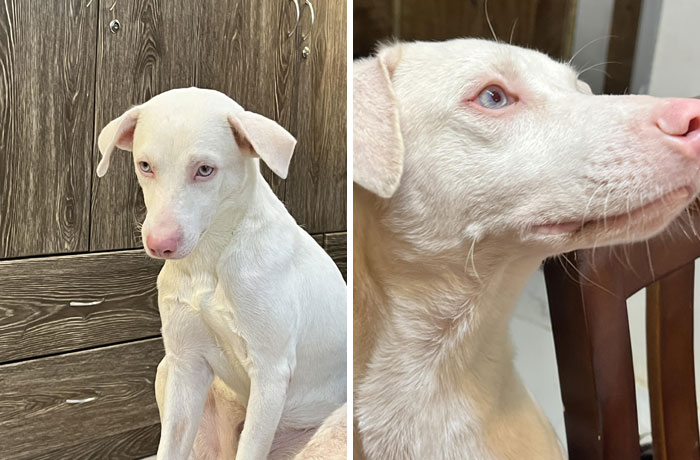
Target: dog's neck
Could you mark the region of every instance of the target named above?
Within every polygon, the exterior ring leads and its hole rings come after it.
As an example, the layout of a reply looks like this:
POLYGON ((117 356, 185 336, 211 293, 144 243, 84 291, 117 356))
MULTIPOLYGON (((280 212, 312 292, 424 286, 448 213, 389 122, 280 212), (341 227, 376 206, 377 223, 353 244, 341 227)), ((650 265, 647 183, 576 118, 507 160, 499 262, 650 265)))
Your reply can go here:
POLYGON ((363 405, 396 408, 395 418, 404 419, 425 416, 412 411, 423 405, 415 397, 424 397, 428 406, 438 411, 447 409, 436 401, 469 410, 467 417, 473 424, 468 430, 474 431, 507 410, 514 398, 522 398, 524 389, 515 371, 509 329, 510 318, 523 287, 540 262, 539 257, 519 255, 503 248, 465 244, 461 247, 437 253, 421 254, 386 227, 380 214, 382 205, 363 191, 356 190, 355 197, 354 257, 355 306, 354 325, 355 374, 360 430, 363 431, 363 405), (409 390, 413 397, 406 399, 403 408, 395 396, 409 390), (395 389, 389 392, 379 390, 394 385, 395 389), (387 401, 375 400, 387 396, 387 401))

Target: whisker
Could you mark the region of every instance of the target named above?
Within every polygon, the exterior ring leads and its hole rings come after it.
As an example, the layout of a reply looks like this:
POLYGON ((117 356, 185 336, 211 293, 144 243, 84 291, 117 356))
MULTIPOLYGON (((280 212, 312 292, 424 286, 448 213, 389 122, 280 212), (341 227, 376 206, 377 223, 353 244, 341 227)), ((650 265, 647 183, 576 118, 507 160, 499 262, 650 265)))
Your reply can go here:
POLYGON ((484 9, 487 22, 488 25, 493 37, 496 42, 500 41, 496 35, 489 16, 488 9, 488 0, 484 0, 484 9))
MULTIPOLYGON (((610 189, 606 196, 604 203, 603 215, 604 231, 603 233, 607 232, 607 214, 608 210, 607 210, 609 198, 611 193, 610 189)), ((595 256, 596 250, 598 243, 599 236, 596 236, 592 250, 592 257, 591 255, 593 265, 595 266, 595 256)))
POLYGON ((476 238, 474 238, 471 245, 468 256, 468 261, 470 257, 471 259, 471 263, 473 272, 476 277, 477 281, 481 284, 481 279, 476 268, 475 263, 474 257, 476 238))
POLYGON ((509 38, 509 44, 512 44, 512 42, 516 26, 517 26, 518 20, 520 18, 516 18, 511 29, 510 35, 509 38))
MULTIPOLYGON (((561 257, 568 263, 570 267, 574 269, 577 274, 586 282, 593 286, 597 287, 606 292, 616 297, 616 295, 608 289, 596 282, 591 279, 581 272, 568 258, 564 253, 561 257)), ((565 268, 566 273, 570 276, 569 272, 565 268)), ((573 282, 578 280, 572 277, 573 282)))
POLYGON ((700 236, 697 232, 694 224, 694 220, 690 208, 693 207, 695 212, 697 213, 698 211, 696 201, 692 201, 694 202, 688 207, 686 209, 687 215, 688 213, 689 224, 692 232, 697 239, 699 242, 700 240, 700 236))
MULTIPOLYGON (((688 234, 684 225, 679 225, 680 228, 686 238, 690 241, 692 241, 692 237, 688 234)), ((691 223, 690 216, 689 212, 687 207, 686 207, 683 212, 681 216, 682 216, 682 218, 688 217, 688 221, 689 225, 691 223)), ((682 220, 681 223, 685 223, 682 220)), ((664 232, 667 233, 669 232, 664 232)))
POLYGON ((606 71, 601 69, 590 69, 590 70, 598 72, 603 74, 604 75, 608 78, 612 78, 610 74, 606 71))
POLYGON ((650 252, 649 239, 645 240, 646 251, 649 265, 650 272, 652 276, 652 279, 655 279, 655 273, 653 267, 653 265, 650 252))
POLYGON ((571 64, 577 55, 590 45, 597 42, 601 40, 612 38, 617 38, 617 36, 613 35, 606 35, 593 39, 585 44, 575 52, 569 60, 567 64, 571 65, 571 64))
POLYGON ((593 193, 589 199, 587 203, 584 211, 582 220, 581 225, 585 224, 585 222, 590 205, 593 199, 599 190, 605 186, 605 184, 600 184, 593 193))
POLYGON ((626 213, 628 217, 627 221, 626 232, 626 240, 629 241, 630 239, 631 222, 630 201, 629 195, 627 195, 626 198, 626 213))
MULTIPOLYGON (((620 62, 616 61, 604 61, 606 62, 602 62, 588 66, 582 70, 577 73, 577 78, 578 78, 584 73, 595 68, 603 65, 612 64, 621 64, 620 62)), ((603 71, 603 73, 607 74, 607 72, 603 71)), ((601 69, 596 69, 599 70, 601 69)))
POLYGON ((607 232, 607 223, 608 211, 607 209, 610 196, 611 192, 609 190, 608 192, 605 199, 604 206, 603 215, 604 231, 607 232))
MULTIPOLYGON (((623 264, 638 277, 639 276, 632 263, 630 259, 629 245, 627 244, 623 246, 623 250, 625 257, 626 264, 623 264)), ((630 241, 631 222, 630 199, 629 194, 626 198, 626 210, 628 217, 626 232, 626 241, 630 241)))

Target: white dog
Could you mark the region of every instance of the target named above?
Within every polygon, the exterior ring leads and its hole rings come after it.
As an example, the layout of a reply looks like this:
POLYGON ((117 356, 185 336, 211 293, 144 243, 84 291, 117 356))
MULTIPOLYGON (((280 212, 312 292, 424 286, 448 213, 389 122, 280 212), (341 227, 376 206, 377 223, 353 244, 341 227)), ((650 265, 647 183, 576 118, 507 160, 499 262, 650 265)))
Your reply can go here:
MULTIPOLYGON (((141 232, 147 254, 167 260, 158 278, 159 304, 166 355, 158 367, 155 392, 161 416, 162 432, 157 456, 159 460, 190 459, 200 420, 226 421, 220 410, 230 402, 216 389, 224 384, 246 413, 236 460, 259 460, 268 457, 276 433, 283 439, 293 439, 316 428, 346 400, 346 288, 343 278, 330 257, 296 223, 259 173, 260 158, 278 175, 285 179, 295 143, 294 138, 274 121, 245 110, 228 97, 215 91, 193 88, 168 91, 128 111, 102 129, 98 142, 103 157, 97 168, 99 177, 106 173, 114 148, 131 151, 148 212, 141 232)), ((205 422, 206 431, 198 437, 196 458, 227 458, 235 428, 205 422)))
POLYGON ((354 63, 354 362, 356 435, 366 458, 373 460, 412 459, 560 459, 564 456, 554 432, 515 372, 508 322, 522 287, 545 257, 574 249, 646 238, 662 230, 693 199, 700 184, 700 101, 632 96, 593 96, 572 68, 535 51, 484 40, 462 39, 438 43, 401 43, 381 47, 376 56, 354 63))

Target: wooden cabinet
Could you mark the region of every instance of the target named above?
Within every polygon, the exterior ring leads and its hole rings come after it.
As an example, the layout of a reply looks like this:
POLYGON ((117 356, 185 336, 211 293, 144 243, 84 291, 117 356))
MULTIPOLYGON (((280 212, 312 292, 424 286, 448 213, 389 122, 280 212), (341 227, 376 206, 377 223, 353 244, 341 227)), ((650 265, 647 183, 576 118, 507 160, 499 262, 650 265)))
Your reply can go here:
POLYGON ((141 458, 156 452, 159 433, 152 378, 162 351, 154 281, 162 263, 145 257, 137 225, 146 213, 129 154, 115 154, 108 175, 98 179, 94 172, 100 156, 95 142, 102 127, 133 105, 171 88, 197 86, 221 90, 249 109, 278 121, 299 140, 287 180, 280 180, 264 167, 263 174, 297 220, 328 251, 344 272, 345 263, 346 105, 346 1, 312 0, 316 18, 312 26, 309 8, 300 1, 301 21, 295 29, 296 15, 293 0, 216 0, 201 2, 186 0, 57 0, 48 5, 28 0, 9 0, 0 11, 0 401, 0 458, 7 459, 141 458), (120 29, 113 34, 109 22, 119 20, 120 29), (305 45, 311 51, 305 59, 301 54, 305 45))
POLYGON ((342 117, 328 117, 329 113, 346 113, 346 74, 345 70, 347 58, 346 41, 346 2, 339 0, 320 0, 314 4, 316 8, 316 20, 313 26, 301 22, 299 33, 309 33, 308 42, 310 52, 307 59, 301 58, 298 68, 298 82, 297 103, 295 109, 298 119, 294 132, 299 142, 286 185, 285 201, 290 211, 307 231, 313 233, 346 230, 346 156, 337 154, 345 150, 346 140, 346 119, 342 117))
POLYGON ((93 139, 94 81, 96 16, 79 1, 52 2, 51 8, 40 2, 18 0, 6 2, 0 10, 0 258, 83 251, 89 248, 90 153, 93 139))
POLYGON ((42 358, 0 366, 0 392, 2 399, 0 426, 2 459, 137 459, 157 450, 158 435, 151 430, 160 423, 153 387, 157 366, 164 353, 161 338, 147 340, 42 358), (130 444, 131 453, 124 444, 130 444))

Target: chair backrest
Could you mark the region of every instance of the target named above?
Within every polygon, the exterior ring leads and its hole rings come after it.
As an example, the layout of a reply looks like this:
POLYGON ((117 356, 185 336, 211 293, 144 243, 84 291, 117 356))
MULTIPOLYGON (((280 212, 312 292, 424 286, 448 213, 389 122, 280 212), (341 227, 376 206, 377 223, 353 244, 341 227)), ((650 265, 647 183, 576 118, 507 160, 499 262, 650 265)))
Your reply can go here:
POLYGON ((544 267, 564 410, 568 449, 570 460, 640 460, 634 374, 626 302, 627 298, 647 286, 647 360, 653 443, 655 460, 700 460, 693 357, 693 304, 694 262, 700 255, 700 212, 685 213, 664 233, 646 242, 575 252, 547 261, 544 267))

